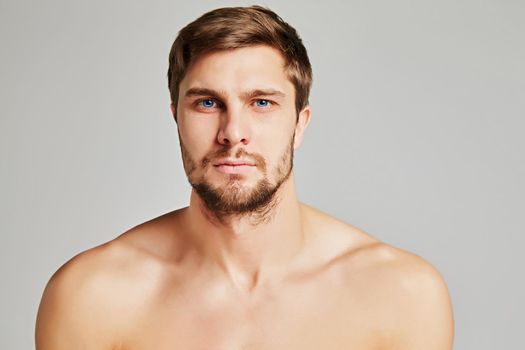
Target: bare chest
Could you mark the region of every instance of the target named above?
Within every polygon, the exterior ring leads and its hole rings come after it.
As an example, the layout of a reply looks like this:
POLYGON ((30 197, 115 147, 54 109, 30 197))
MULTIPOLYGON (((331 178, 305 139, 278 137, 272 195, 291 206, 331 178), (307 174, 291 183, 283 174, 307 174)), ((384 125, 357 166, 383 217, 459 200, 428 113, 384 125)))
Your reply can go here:
POLYGON ((316 286, 308 286, 303 288, 291 288, 273 295, 269 295, 252 303, 240 298, 232 298, 218 292, 206 293, 199 292, 185 293, 159 300, 144 312, 134 325, 128 336, 124 350, 175 350, 179 349, 192 350, 223 350, 334 349, 375 349, 374 325, 367 321, 366 307, 361 307, 350 302, 335 288, 316 286))

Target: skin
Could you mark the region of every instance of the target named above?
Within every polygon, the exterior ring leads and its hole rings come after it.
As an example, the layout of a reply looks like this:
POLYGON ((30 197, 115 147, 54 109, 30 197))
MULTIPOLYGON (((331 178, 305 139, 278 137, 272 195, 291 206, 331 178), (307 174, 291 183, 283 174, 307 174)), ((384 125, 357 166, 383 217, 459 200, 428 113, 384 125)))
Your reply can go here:
MULTIPOLYGON (((274 200, 264 213, 248 214, 222 213, 210 211, 193 189, 189 206, 163 215, 135 227, 109 242, 79 254, 62 266, 51 278, 44 292, 37 317, 36 344, 38 350, 103 349, 137 350, 212 349, 367 349, 439 350, 452 349, 453 321, 450 299, 445 283, 435 268, 418 256, 385 244, 368 234, 298 201, 292 172, 279 188, 274 200)), ((283 165, 289 165, 287 151, 299 147, 310 118, 310 107, 303 108, 296 121, 294 86, 287 80, 283 59, 277 51, 265 45, 207 54, 193 63, 180 85, 179 104, 171 109, 177 122, 181 143, 186 149, 184 165, 191 182, 207 181, 215 190, 237 191, 237 200, 248 199, 262 178, 274 186, 282 175, 283 165), (203 167, 199 160, 221 149, 228 149, 232 158, 240 148, 264 160, 266 167, 256 166, 232 177, 212 166, 203 167), (282 92, 283 96, 247 95, 250 91, 270 88, 282 92), (213 89, 221 96, 186 94, 194 87, 213 89), (213 97, 218 104, 196 100, 213 97)))

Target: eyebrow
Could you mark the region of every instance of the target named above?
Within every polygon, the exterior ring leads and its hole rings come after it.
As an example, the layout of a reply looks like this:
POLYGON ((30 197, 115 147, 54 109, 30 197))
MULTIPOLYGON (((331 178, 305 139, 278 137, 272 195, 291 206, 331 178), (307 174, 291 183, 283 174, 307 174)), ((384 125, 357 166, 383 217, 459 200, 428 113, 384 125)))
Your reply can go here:
POLYGON ((245 92, 240 95, 244 99, 250 99, 256 97, 262 96, 269 97, 277 97, 284 98, 285 94, 279 90, 273 89, 269 88, 271 89, 257 89, 245 92))
MULTIPOLYGON (((256 89, 244 92, 241 94, 241 98, 245 99, 249 99, 260 96, 271 97, 278 97, 283 98, 287 95, 281 91, 271 88, 267 89, 256 89)), ((223 98, 227 95, 222 91, 218 91, 213 89, 198 87, 194 87, 187 90, 184 97, 201 96, 209 96, 219 98, 223 98)))
POLYGON ((185 94, 186 97, 199 96, 204 96, 221 97, 226 95, 222 92, 207 88, 195 87, 188 89, 185 94))

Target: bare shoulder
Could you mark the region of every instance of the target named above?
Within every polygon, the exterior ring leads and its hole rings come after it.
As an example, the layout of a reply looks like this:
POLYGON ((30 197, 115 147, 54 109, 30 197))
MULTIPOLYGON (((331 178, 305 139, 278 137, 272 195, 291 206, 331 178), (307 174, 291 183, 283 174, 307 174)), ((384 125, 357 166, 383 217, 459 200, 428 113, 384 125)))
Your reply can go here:
POLYGON ((386 291, 398 301, 416 302, 425 302, 434 297, 434 301, 448 302, 448 291, 444 280, 438 270, 429 262, 416 254, 394 247, 383 242, 378 242, 362 247, 358 250, 349 252, 343 260, 350 275, 355 275, 369 283, 366 284, 386 291))
POLYGON ((132 323, 147 305, 145 301, 151 300, 158 291, 159 282, 166 273, 166 264, 160 253, 156 255, 154 249, 147 249, 148 238, 158 245, 162 239, 155 230, 161 220, 156 220, 133 228, 111 241, 80 253, 68 261, 55 272, 46 286, 38 310, 35 339, 38 350, 55 349, 55 350, 81 348, 116 349, 120 345, 115 342, 133 327, 132 323))
POLYGON ((447 350, 452 349, 454 326, 452 307, 448 289, 444 280, 438 270, 431 264, 420 256, 386 244, 379 242, 348 254, 344 260, 348 274, 349 289, 353 295, 358 294, 361 300, 370 307, 372 317, 376 317, 381 327, 377 330, 386 344, 395 349, 424 349, 447 350))
POLYGON ((317 245, 332 245, 337 242, 340 248, 333 257, 333 263, 339 265, 350 275, 371 276, 376 283, 395 283, 401 286, 415 288, 434 287, 443 290, 445 283, 436 268, 423 258, 415 254, 383 242, 371 234, 320 211, 308 206, 310 213, 310 221, 317 231, 322 232, 315 237, 317 245))
POLYGON ((353 297, 357 296, 370 310, 371 324, 381 325, 377 327, 377 339, 382 339, 384 348, 401 349, 418 349, 447 350, 452 349, 454 326, 452 307, 447 286, 439 271, 425 259, 415 254, 378 241, 349 252, 341 260, 345 270, 348 284, 348 293, 353 297))
POLYGON ((102 323, 94 320, 103 319, 105 303, 110 304, 107 296, 103 296, 104 283, 107 283, 108 276, 101 267, 111 259, 107 259, 101 251, 107 251, 106 247, 98 247, 77 255, 68 261, 54 273, 45 288, 38 311, 36 327, 36 346, 37 350, 84 348, 98 347, 102 349, 109 349, 110 337, 105 337, 103 333, 98 337, 94 337, 101 329, 102 323))
POLYGON ((357 301, 359 305, 352 305, 352 309, 356 307, 366 310, 363 322, 369 321, 376 329, 378 339, 384 339, 383 348, 408 350, 416 349, 448 350, 452 348, 454 326, 451 301, 446 283, 440 273, 430 262, 415 254, 382 242, 374 236, 362 230, 314 209, 310 208, 312 220, 317 222, 316 227, 322 227, 322 236, 328 236, 332 242, 336 242, 342 247, 330 262, 330 271, 337 271, 338 278, 342 279, 347 287, 345 292, 348 300, 357 301))

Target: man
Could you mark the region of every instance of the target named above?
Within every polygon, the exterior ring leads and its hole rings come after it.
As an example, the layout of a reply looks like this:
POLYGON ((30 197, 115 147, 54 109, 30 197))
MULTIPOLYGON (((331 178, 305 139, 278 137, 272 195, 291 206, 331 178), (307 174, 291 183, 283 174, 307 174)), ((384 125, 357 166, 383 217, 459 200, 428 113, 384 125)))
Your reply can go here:
POLYGON ((168 74, 172 111, 178 130, 184 167, 192 189, 189 206, 163 215, 133 228, 111 241, 76 256, 58 270, 47 285, 37 317, 36 342, 38 350, 105 349, 137 350, 214 349, 370 349, 439 350, 451 349, 453 334, 452 314, 447 289, 438 272, 421 258, 383 243, 360 230, 299 202, 295 193, 292 167, 294 150, 300 145, 310 118, 308 98, 311 81, 311 70, 306 51, 295 30, 268 9, 254 6, 246 8, 223 8, 208 13, 182 29, 172 47, 168 74))

